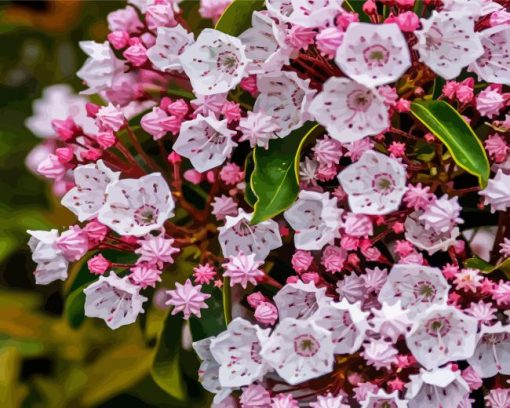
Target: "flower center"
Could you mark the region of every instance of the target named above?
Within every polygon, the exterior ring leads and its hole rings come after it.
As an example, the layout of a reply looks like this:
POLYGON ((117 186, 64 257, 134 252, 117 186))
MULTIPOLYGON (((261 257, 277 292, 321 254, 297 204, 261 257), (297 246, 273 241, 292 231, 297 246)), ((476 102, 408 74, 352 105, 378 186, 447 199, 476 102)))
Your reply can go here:
POLYGON ((373 45, 363 50, 363 56, 365 61, 370 67, 375 66, 379 66, 379 67, 383 66, 388 62, 389 58, 389 52, 384 46, 380 45, 373 45))
POLYGON ((437 317, 437 318, 429 320, 426 325, 426 330, 429 335, 435 337, 443 337, 451 330, 451 325, 449 321, 444 317, 437 317))
POLYGON ((347 97, 347 104, 348 108, 354 111, 359 112, 366 112, 371 105, 372 101, 372 95, 367 91, 359 90, 359 89, 351 92, 347 97))
POLYGON ((418 282, 415 286, 415 295, 416 297, 421 299, 424 301, 429 301, 434 298, 436 294, 436 290, 434 286, 429 283, 431 282, 418 282))
POLYGON ((372 183, 374 190, 380 194, 385 195, 390 194, 394 189, 395 182, 390 174, 386 173, 376 174, 372 183))
POLYGON ((141 226, 151 225, 155 223, 158 217, 159 212, 157 208, 153 206, 148 204, 144 204, 144 205, 140 207, 136 210, 134 214, 134 218, 137 224, 141 226))
POLYGON ((306 357, 311 357, 315 355, 320 350, 320 345, 318 341, 311 335, 307 334, 304 334, 299 336, 294 339, 294 348, 296 353, 301 356, 306 357))

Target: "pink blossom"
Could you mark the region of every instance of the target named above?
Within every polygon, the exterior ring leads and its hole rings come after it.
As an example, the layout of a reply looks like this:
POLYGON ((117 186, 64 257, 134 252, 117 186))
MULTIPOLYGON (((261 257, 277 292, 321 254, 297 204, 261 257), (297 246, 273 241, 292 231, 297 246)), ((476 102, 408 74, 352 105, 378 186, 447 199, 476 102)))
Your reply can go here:
POLYGON ((64 164, 68 163, 72 161, 74 157, 74 151, 72 147, 61 147, 63 148, 59 148, 55 149, 55 153, 59 160, 61 162, 64 164))
POLYGON ((176 289, 167 291, 169 299, 165 304, 174 306, 172 312, 172 316, 182 311, 184 319, 188 320, 191 314, 201 317, 200 309, 209 308, 205 302, 211 295, 206 293, 202 293, 201 290, 202 286, 200 285, 193 286, 190 279, 187 279, 184 285, 176 282, 176 289))
POLYGON ((474 96, 474 82, 472 78, 468 78, 460 83, 456 91, 456 96, 460 103, 467 103, 471 102, 474 96))
POLYGON ((168 122, 169 117, 164 110, 158 107, 154 107, 152 111, 143 116, 140 123, 142 128, 148 133, 153 136, 154 140, 158 140, 165 136, 168 131, 167 120, 168 122))
POLYGON ((399 378, 398 377, 393 380, 387 382, 387 383, 389 387, 390 391, 400 391, 404 390, 406 383, 399 378))
POLYGON ((359 245, 360 239, 357 237, 353 237, 349 235, 343 235, 340 241, 340 246, 344 249, 348 251, 352 251, 357 249, 359 245))
POLYGON ((148 7, 145 14, 146 22, 150 30, 155 31, 159 27, 171 27, 177 24, 174 14, 172 5, 168 3, 157 3, 148 7))
POLYGON ((373 142, 367 137, 350 143, 344 144, 344 147, 348 150, 345 154, 346 157, 350 157, 353 162, 357 161, 365 152, 373 148, 373 142))
POLYGON ((393 156, 397 158, 402 156, 405 155, 405 150, 406 146, 405 143, 402 143, 394 141, 391 144, 388 148, 388 150, 393 156))
POLYGON ((459 83, 451 80, 446 82, 442 89, 442 95, 451 100, 454 99, 456 93, 459 87, 459 83))
POLYGON ((261 324, 266 325, 273 326, 278 318, 278 313, 276 307, 272 303, 266 302, 260 302, 256 307, 254 315, 255 319, 261 324))
POLYGON ((505 106, 505 101, 502 95, 496 88, 492 87, 488 87, 479 93, 476 98, 476 108, 481 115, 490 118, 494 116, 499 114, 500 110, 505 106))
POLYGON ((220 173, 220 177, 223 182, 228 185, 234 185, 238 183, 244 179, 244 173, 242 169, 238 165, 234 163, 228 163, 222 166, 220 173))
POLYGON ((156 283, 161 281, 161 271, 149 265, 140 264, 130 269, 132 273, 128 276, 131 282, 142 287, 144 289, 148 287, 155 287, 156 283))
POLYGON ((112 131, 105 131, 103 132, 99 132, 99 133, 95 135, 95 138, 100 147, 104 149, 107 149, 113 146, 117 143, 117 139, 115 135, 112 131))
POLYGON ((498 163, 504 162, 507 156, 509 149, 508 145, 505 140, 501 135, 497 134, 492 134, 486 139, 484 143, 485 147, 491 158, 492 158, 498 163))
POLYGON ((477 289, 480 285, 480 282, 482 278, 479 274, 477 270, 473 269, 461 269, 457 274, 454 280, 454 282, 457 288, 466 292, 470 291, 476 293, 477 289))
POLYGON ((293 255, 291 260, 292 266, 295 271, 299 273, 306 272, 310 267, 313 261, 313 255, 308 251, 301 250, 297 250, 293 255))
POLYGON ((212 203, 211 202, 213 216, 214 214, 218 220, 224 220, 228 216, 234 216, 238 214, 238 206, 236 202, 230 197, 223 195, 220 197, 215 197, 212 203))
POLYGON ((260 304, 264 302, 267 302, 268 300, 262 293, 257 291, 258 292, 254 292, 247 296, 247 300, 249 305, 253 308, 255 308, 260 304))
POLYGON ((504 238, 504 240, 500 245, 500 254, 504 257, 510 257, 510 239, 508 238, 504 238))
POLYGON ((506 408, 510 406, 510 389, 500 388, 496 388, 489 391, 489 393, 485 396, 485 400, 487 404, 487 407, 492 408, 506 408))
POLYGON ((133 66, 138 67, 142 66, 148 60, 147 53, 147 49, 139 42, 134 42, 134 44, 127 48, 123 53, 123 55, 133 66))
POLYGON ((509 305, 510 303, 510 282, 508 282, 500 281, 495 287, 492 292, 493 298, 499 306, 502 305, 509 305))
POLYGON ((344 224, 344 228, 345 232, 351 236, 358 237, 367 237, 373 235, 373 224, 371 219, 368 215, 360 214, 348 213, 345 219, 344 224))
POLYGON ((209 284, 215 277, 217 273, 215 269, 212 265, 208 264, 200 264, 193 268, 193 276, 196 283, 203 284, 209 284))
POLYGON ((166 108, 167 112, 179 118, 184 118, 187 114, 189 110, 189 107, 185 100, 181 99, 178 99, 173 102, 167 105, 166 108))
POLYGON ((298 402, 293 398, 291 394, 288 394, 280 393, 278 394, 272 398, 271 403, 271 408, 299 408, 298 402))
POLYGON ((197 185, 201 183, 203 176, 203 174, 194 169, 187 169, 183 174, 183 178, 187 181, 193 184, 197 185))
POLYGON ((89 242, 96 244, 102 242, 105 238, 108 232, 108 227, 107 227, 98 221, 95 220, 88 223, 84 226, 83 230, 87 235, 89 242))
POLYGON ((165 238, 163 234, 156 237, 149 235, 143 239, 137 241, 139 248, 135 250, 135 253, 140 255, 140 256, 136 263, 144 263, 157 266, 161 270, 165 263, 171 264, 174 263, 174 258, 175 254, 179 253, 180 249, 173 246, 175 240, 172 238, 165 238))
POLYGON ((317 47, 321 53, 329 58, 334 58, 337 50, 341 44, 343 37, 342 31, 335 27, 328 27, 323 29, 316 35, 315 40, 317 47))
POLYGON ((110 261, 109 261, 101 254, 100 254, 93 257, 87 261, 87 264, 90 272, 97 275, 101 275, 109 269, 111 265, 110 261))
POLYGON ((108 22, 108 27, 110 31, 125 30, 130 33, 135 33, 139 31, 143 28, 143 24, 141 22, 135 9, 130 6, 124 7, 126 8, 116 10, 108 14, 107 18, 108 22))
POLYGON ((200 5, 199 12, 201 16, 205 18, 211 19, 216 22, 217 20, 232 1, 233 0, 201 0, 200 5))
POLYGON ((345 262, 347 253, 344 249, 333 245, 329 245, 324 249, 322 257, 321 262, 324 266, 328 272, 335 273, 341 272, 345 262))
POLYGON ((319 166, 317 169, 316 175, 318 180, 324 182, 329 181, 333 179, 337 176, 338 173, 337 168, 335 165, 329 165, 319 164, 319 166))
POLYGON ((290 30, 288 30, 287 34, 286 41, 294 47, 298 49, 307 49, 309 45, 313 43, 316 33, 314 29, 310 28, 302 27, 297 25, 293 25, 290 30))
POLYGON ((366 268, 365 274, 361 275, 361 278, 365 287, 368 292, 378 293, 387 280, 388 273, 386 269, 381 269, 377 267, 371 269, 366 268))
POLYGON ((241 117, 241 109, 239 104, 235 102, 231 101, 227 101, 221 108, 221 112, 225 117, 226 118, 228 123, 239 121, 241 117))
POLYGON ((265 408, 271 406, 271 398, 269 392, 261 385, 253 384, 244 389, 240 398, 241 406, 243 408, 265 408))
POLYGON ((250 93, 254 97, 258 91, 257 84, 257 78, 254 74, 249 76, 245 77, 241 80, 240 85, 241 89, 245 90, 245 91, 250 93))
POLYGON ((53 154, 49 154, 46 159, 40 162, 37 168, 37 173, 49 179, 60 179, 64 176, 67 171, 67 167, 60 161, 57 155, 53 154))
POLYGON ((462 371, 462 377, 466 382, 469 386, 470 390, 474 390, 479 389, 482 385, 482 380, 478 374, 477 375, 476 371, 470 366, 468 367, 462 371))
POLYGON ((411 105, 411 101, 408 100, 403 98, 399 98, 399 99, 395 105, 394 108, 400 113, 406 113, 410 111, 411 105))
POLYGON ((430 192, 430 187, 426 186, 424 188, 420 182, 416 185, 408 185, 408 189, 403 198, 403 200, 406 204, 409 207, 416 210, 426 208, 435 200, 435 196, 430 192))
POLYGON ((396 360, 396 356, 398 353, 397 349, 389 342, 382 340, 371 339, 368 344, 365 345, 364 350, 361 354, 366 361, 369 365, 373 365, 377 369, 389 369, 396 360))
POLYGON ((264 272, 260 268, 262 262, 255 260, 256 255, 255 253, 247 255, 240 253, 239 255, 228 257, 228 261, 222 265, 225 270, 223 275, 230 278, 230 286, 233 286, 237 284, 241 285, 245 290, 248 283, 255 285, 257 284, 259 279, 264 276, 264 272))
POLYGON ((108 106, 102 107, 98 110, 96 117, 96 122, 100 129, 104 131, 118 131, 125 124, 126 120, 121 110, 117 107, 110 103, 108 106))
POLYGON ((342 29, 344 32, 350 24, 354 22, 358 22, 359 21, 359 17, 357 13, 353 12, 351 12, 341 11, 336 17, 335 19, 336 25, 342 29))
POLYGON ((420 25, 419 17, 415 13, 411 11, 407 11, 399 14, 396 18, 396 22, 401 30, 404 32, 412 32, 416 30, 420 25))
POLYGON ((477 303, 472 302, 469 308, 464 311, 469 314, 475 318, 482 323, 486 324, 490 324, 496 317, 495 313, 498 311, 492 307, 492 303, 487 303, 480 299, 477 303))
POLYGON ((63 232, 57 240, 56 243, 56 247, 60 250, 69 261, 76 261, 80 259, 87 253, 89 244, 88 243, 87 235, 82 229, 77 226, 74 226, 63 232))
POLYGON ((120 30, 110 32, 107 36, 107 38, 110 43, 115 49, 119 50, 126 47, 128 45, 130 37, 128 32, 122 29, 120 30))
POLYGON ((414 252, 415 251, 414 247, 409 241, 401 240, 397 240, 395 244, 394 250, 400 257, 406 256, 414 252))
POLYGON ((320 163, 325 165, 329 165, 338 164, 342 155, 342 147, 341 143, 336 140, 326 136, 326 137, 317 140, 312 150, 314 154, 314 158, 320 163))
POLYGON ((360 382, 353 390, 355 399, 359 402, 364 400, 366 399, 368 394, 372 392, 372 393, 376 393, 379 389, 378 386, 369 382, 360 382))
POLYGON ((372 246, 367 246, 369 247, 363 247, 361 250, 362 253, 368 261, 372 261, 374 262, 378 261, 381 257, 381 252, 376 248, 372 246))

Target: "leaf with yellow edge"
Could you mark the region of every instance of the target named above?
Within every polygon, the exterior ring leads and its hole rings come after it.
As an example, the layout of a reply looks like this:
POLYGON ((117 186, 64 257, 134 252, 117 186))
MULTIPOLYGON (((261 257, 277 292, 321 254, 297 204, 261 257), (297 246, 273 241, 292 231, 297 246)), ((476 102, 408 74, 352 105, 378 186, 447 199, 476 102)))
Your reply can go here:
POLYGON ((261 10, 264 6, 264 0, 234 0, 225 10, 216 24, 215 29, 232 36, 237 36, 247 29, 251 27, 252 16, 254 11, 261 10))

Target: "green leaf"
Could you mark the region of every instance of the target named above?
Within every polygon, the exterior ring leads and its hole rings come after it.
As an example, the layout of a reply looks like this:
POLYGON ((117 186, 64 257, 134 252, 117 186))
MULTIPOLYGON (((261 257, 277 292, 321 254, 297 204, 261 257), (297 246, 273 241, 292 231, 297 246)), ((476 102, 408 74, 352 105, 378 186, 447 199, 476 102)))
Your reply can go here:
POLYGON ((256 147, 253 154, 254 168, 250 181, 251 189, 257 198, 254 208, 254 212, 251 222, 256 224, 279 214, 292 205, 299 193, 299 164, 301 151, 307 139, 320 127, 316 124, 308 121, 304 126, 283 138, 270 141, 268 150, 261 147, 256 147))
POLYGON ((169 310, 164 322, 163 328, 157 341, 156 348, 151 370, 152 377, 157 384, 171 396, 181 401, 186 399, 186 391, 184 382, 181 373, 179 356, 181 351, 182 316, 172 316, 169 310))
POLYGON ((222 296, 222 300, 224 315, 225 323, 228 325, 232 319, 232 315, 231 310, 232 307, 231 302, 231 293, 230 280, 228 277, 224 277, 223 279, 222 296))
POLYGON ((79 328, 85 320, 84 310, 86 297, 83 291, 90 283, 87 283, 73 290, 69 295, 66 300, 64 310, 64 314, 70 326, 75 329, 79 328))
POLYGON ((253 151, 246 156, 245 162, 245 166, 244 170, 245 176, 245 181, 246 185, 244 197, 245 201, 253 208, 257 200, 257 198, 252 189, 250 181, 254 169, 253 156, 253 151))
POLYGON ((411 103, 411 113, 436 136, 440 140, 445 144, 457 165, 469 173, 478 177, 480 186, 484 188, 487 184, 490 172, 490 165, 484 148, 481 142, 470 126, 454 108, 444 101, 434 100, 422 100, 411 103))
POLYGON ((232 36, 237 36, 247 29, 251 26, 252 15, 254 11, 261 10, 264 6, 264 0, 234 0, 225 10, 219 19, 215 27, 215 29, 223 32, 232 36))
POLYGON ((510 258, 505 259, 504 261, 494 266, 488 262, 476 256, 468 259, 464 262, 464 266, 467 268, 479 269, 483 274, 489 274, 497 270, 503 271, 509 280, 510 278, 510 258))
POLYGON ((209 308, 201 310, 201 319, 193 316, 189 319, 193 341, 197 341, 211 336, 215 336, 226 329, 225 318, 222 295, 221 291, 213 286, 209 285, 202 287, 202 292, 211 294, 211 296, 206 302, 209 308))

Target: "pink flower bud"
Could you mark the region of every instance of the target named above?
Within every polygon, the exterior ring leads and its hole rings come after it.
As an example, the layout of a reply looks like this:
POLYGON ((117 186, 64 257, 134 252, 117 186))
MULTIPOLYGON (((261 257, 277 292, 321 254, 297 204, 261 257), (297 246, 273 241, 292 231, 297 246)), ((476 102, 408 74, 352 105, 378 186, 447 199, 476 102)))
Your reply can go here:
POLYGON ((313 28, 303 27, 297 25, 293 25, 291 29, 287 33, 286 41, 290 44, 296 48, 301 49, 307 49, 309 45, 313 43, 316 33, 313 28))
POLYGON ((121 110, 110 103, 108 106, 103 107, 98 110, 96 117, 96 123, 102 130, 107 131, 117 131, 125 125, 126 121, 125 116, 121 110))
POLYGON ((110 31, 126 30, 127 31, 133 33, 140 31, 144 27, 140 20, 136 11, 133 7, 129 6, 122 9, 116 10, 108 14, 107 19, 108 23, 108 27, 110 31))
POLYGON ((178 164, 182 162, 182 159, 180 155, 174 151, 173 151, 168 155, 167 159, 170 164, 178 164))
POLYGON ((397 6, 404 8, 410 8, 414 6, 415 0, 395 0, 397 6))
POLYGON ((66 166, 60 161, 57 155, 53 154, 49 154, 46 159, 40 162, 37 168, 37 173, 49 179, 58 179, 62 178, 65 174, 67 170, 66 166))
POLYGON ((103 131, 105 132, 101 132, 96 135, 96 140, 100 147, 104 149, 107 149, 113 146, 117 143, 117 139, 115 135, 112 131, 103 131))
POLYGON ((105 258, 104 258, 102 254, 99 254, 88 260, 87 263, 90 272, 97 275, 101 275, 109 269, 112 263, 105 258))
POLYGON ((380 251, 377 248, 373 247, 368 247, 361 250, 362 254, 366 257, 368 261, 377 261, 380 259, 381 255, 380 251))
POLYGON ((168 112, 168 106, 173 103, 172 99, 166 96, 162 98, 160 102, 159 107, 165 111, 168 112))
POLYGON ((51 121, 51 124, 58 137, 65 142, 69 141, 78 135, 82 131, 75 123, 71 117, 68 118, 64 120, 55 119, 51 121))
POLYGON ((108 232, 108 227, 99 222, 100 221, 91 221, 84 226, 83 230, 87 235, 90 244, 96 244, 102 242, 105 238, 108 232))
POLYGON ((216 177, 214 171, 211 170, 206 173, 206 178, 208 182, 212 184, 216 179, 216 177))
POLYGON ((293 269, 298 273, 306 272, 310 267, 313 261, 313 257, 309 251, 297 250, 292 257, 291 261, 293 269))
POLYGON ((340 242, 340 246, 344 249, 348 251, 352 251, 357 249, 359 245, 359 238, 354 237, 347 235, 343 235, 340 242))
POLYGON ((72 147, 65 147, 61 148, 58 148, 54 151, 59 160, 64 164, 66 164, 72 161, 74 157, 74 151, 72 147))
POLYGON ((166 110, 171 114, 176 116, 180 118, 184 118, 188 112, 189 108, 188 105, 185 100, 181 99, 178 99, 167 106, 166 110))
POLYGON ((343 39, 343 34, 338 28, 334 27, 323 28, 315 38, 316 44, 320 52, 329 57, 329 58, 333 58, 335 55, 337 50, 341 44, 343 39))
POLYGON ((143 44, 147 49, 150 48, 155 45, 156 39, 156 37, 150 33, 149 32, 145 32, 147 33, 144 33, 139 37, 141 40, 143 44))
POLYGON ((260 292, 254 292, 247 296, 247 301, 250 306, 250 307, 255 308, 261 303, 263 302, 267 302, 267 298, 260 292))
POLYGON ((88 116, 95 119, 97 114, 97 113, 101 107, 98 105, 93 103, 87 102, 85 106, 86 108, 87 116, 88 116))
POLYGON ((148 7, 145 14, 146 22, 148 26, 149 30, 154 31, 159 27, 171 27, 176 25, 177 23, 174 16, 174 12, 172 6, 169 4, 155 4, 148 7))
POLYGON ((461 83, 458 88, 456 92, 456 96, 458 100, 462 103, 468 103, 472 101, 474 94, 473 87, 470 86, 465 84, 461 83))
POLYGON ((404 32, 412 32, 416 30, 420 25, 419 17, 415 13, 411 11, 407 11, 398 15, 396 19, 396 22, 400 28, 404 32))
POLYGON ((318 284, 320 281, 320 276, 315 272, 306 272, 301 275, 301 278, 304 283, 308 283, 312 282, 316 284, 318 284))
POLYGON ((168 118, 167 113, 162 109, 158 107, 154 107, 152 111, 143 116, 140 123, 142 128, 148 133, 153 136, 154 140, 158 140, 165 136, 167 132, 167 130, 164 125, 164 123, 168 118))
POLYGON ((108 33, 107 38, 110 43, 114 48, 118 50, 124 48, 128 45, 129 41, 130 38, 128 33, 127 32, 122 30, 117 30, 119 31, 115 31, 108 33))
POLYGON ((266 325, 273 326, 278 318, 278 313, 276 307, 272 303, 266 302, 260 302, 256 308, 254 315, 255 319, 261 324, 266 325))
POLYGON ((402 98, 400 98, 395 105, 395 109, 400 113, 406 113, 410 111, 411 103, 410 101, 402 98))
POLYGON ((368 0, 363 4, 362 9, 365 14, 370 15, 375 14, 377 11, 377 7, 374 0, 368 0))
POLYGON ((57 248, 62 251, 65 257, 69 261, 76 261, 83 257, 88 251, 89 245, 86 232, 85 232, 76 226, 71 228, 68 230, 63 232, 57 240, 56 243, 57 248))
POLYGON ((194 169, 189 169, 184 172, 183 177, 183 178, 191 183, 196 185, 200 183, 202 180, 202 173, 201 173, 194 169))
POLYGON ((101 158, 103 153, 101 150, 94 148, 90 147, 87 151, 82 154, 82 157, 87 160, 94 162, 101 158))
POLYGON ((256 76, 255 75, 251 75, 247 77, 245 77, 241 80, 240 85, 241 89, 248 92, 253 96, 255 96, 258 91, 257 84, 256 76))
POLYGON ((456 93, 459 86, 459 85, 460 84, 455 81, 447 81, 443 87, 442 90, 442 95, 443 95, 450 100, 454 98, 456 93))
POLYGON ((133 66, 138 67, 142 66, 146 62, 148 58, 146 54, 147 49, 140 43, 129 46, 123 53, 123 55, 133 66))
POLYGON ((296 283, 300 280, 299 279, 297 276, 289 276, 286 280, 286 282, 287 284, 296 283))
POLYGON ((359 17, 357 13, 351 12, 347 12, 343 11, 339 14, 338 14, 335 21, 337 26, 342 30, 345 31, 350 24, 354 22, 358 22, 359 21, 359 17))
POLYGON ((228 124, 239 120, 241 116, 241 112, 240 105, 237 103, 230 101, 226 101, 223 105, 221 109, 221 113, 224 115, 227 120, 228 124))

